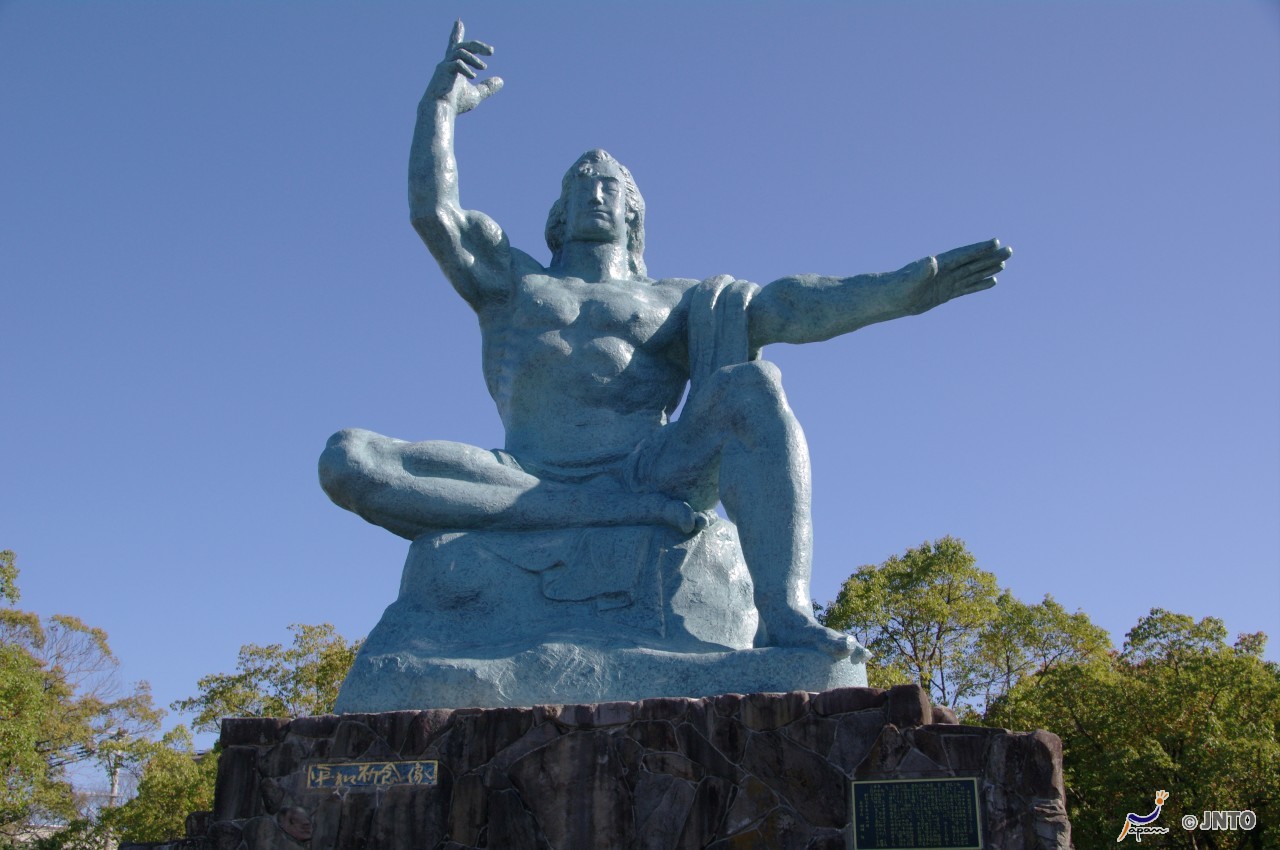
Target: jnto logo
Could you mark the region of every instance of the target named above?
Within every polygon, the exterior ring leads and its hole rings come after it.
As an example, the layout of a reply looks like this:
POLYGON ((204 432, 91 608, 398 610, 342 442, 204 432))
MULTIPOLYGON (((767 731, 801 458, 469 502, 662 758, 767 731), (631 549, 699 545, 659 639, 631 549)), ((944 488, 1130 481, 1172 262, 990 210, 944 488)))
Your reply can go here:
POLYGON ((1133 834, 1137 842, 1141 843, 1142 835, 1159 834, 1167 834, 1170 828, 1151 826, 1159 816, 1163 805, 1169 797, 1169 793, 1164 790, 1158 790, 1155 795, 1155 807, 1150 813, 1143 815, 1132 813, 1127 814, 1123 828, 1117 839, 1117 843, 1123 841, 1128 835, 1133 834))

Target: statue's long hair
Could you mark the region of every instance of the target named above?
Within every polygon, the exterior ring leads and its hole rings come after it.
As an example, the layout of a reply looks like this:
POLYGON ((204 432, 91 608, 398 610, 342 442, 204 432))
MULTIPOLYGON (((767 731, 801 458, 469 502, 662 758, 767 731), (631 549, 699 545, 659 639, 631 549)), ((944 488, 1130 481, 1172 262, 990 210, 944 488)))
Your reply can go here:
POLYGON ((626 214, 628 263, 631 273, 640 278, 647 277, 643 256, 644 246, 644 201, 629 170, 604 150, 595 148, 585 153, 571 166, 563 177, 561 194, 549 211, 545 231, 545 239, 552 253, 552 265, 558 262, 563 245, 567 223, 567 197, 573 180, 581 174, 589 172, 593 164, 606 163, 614 165, 621 175, 624 186, 624 198, 626 214))

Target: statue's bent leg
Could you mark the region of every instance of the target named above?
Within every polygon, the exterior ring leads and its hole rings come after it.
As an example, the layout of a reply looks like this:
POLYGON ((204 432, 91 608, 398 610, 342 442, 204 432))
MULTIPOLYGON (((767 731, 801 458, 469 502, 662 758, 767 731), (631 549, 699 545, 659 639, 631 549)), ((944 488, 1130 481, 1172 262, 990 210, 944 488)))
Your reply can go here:
POLYGON ((814 619, 809 592, 812 551, 810 497, 811 481, 807 448, 801 428, 786 402, 778 369, 772 363, 757 361, 721 369, 685 407, 679 420, 661 431, 637 467, 649 484, 702 510, 714 506, 717 496, 737 526, 744 557, 752 576, 765 645, 814 646, 841 658, 857 649, 856 641, 824 627, 814 619))
POLYGON ((656 493, 603 492, 599 487, 547 481, 500 462, 491 452, 461 443, 442 441, 409 443, 355 428, 334 434, 320 458, 319 470, 322 487, 335 503, 409 540, 429 531, 465 529, 524 530, 603 525, 666 523, 691 530, 694 512, 685 504, 656 493))

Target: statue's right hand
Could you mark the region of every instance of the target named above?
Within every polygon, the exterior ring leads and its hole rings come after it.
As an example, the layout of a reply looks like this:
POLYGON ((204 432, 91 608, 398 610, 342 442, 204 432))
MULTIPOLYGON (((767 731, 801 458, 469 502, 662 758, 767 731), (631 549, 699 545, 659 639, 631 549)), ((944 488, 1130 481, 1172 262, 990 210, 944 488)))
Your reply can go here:
POLYGON ((479 56, 493 55, 494 47, 479 41, 463 41, 464 27, 460 19, 453 26, 444 60, 438 65, 428 87, 424 100, 442 101, 452 106, 457 114, 469 111, 486 98, 502 88, 503 80, 499 77, 492 77, 477 84, 470 83, 488 66, 479 56))

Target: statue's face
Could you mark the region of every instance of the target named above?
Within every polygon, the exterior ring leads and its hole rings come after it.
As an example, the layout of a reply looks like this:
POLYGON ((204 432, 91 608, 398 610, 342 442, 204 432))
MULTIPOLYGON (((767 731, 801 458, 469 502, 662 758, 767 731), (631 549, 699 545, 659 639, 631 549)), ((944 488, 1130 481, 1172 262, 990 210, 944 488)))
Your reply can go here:
POLYGON ((568 240, 627 243, 625 187, 620 173, 612 163, 589 163, 573 180, 566 200, 567 236, 568 240))

